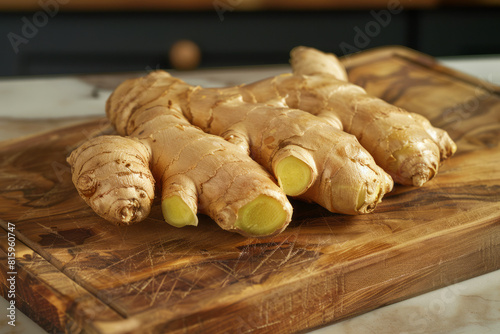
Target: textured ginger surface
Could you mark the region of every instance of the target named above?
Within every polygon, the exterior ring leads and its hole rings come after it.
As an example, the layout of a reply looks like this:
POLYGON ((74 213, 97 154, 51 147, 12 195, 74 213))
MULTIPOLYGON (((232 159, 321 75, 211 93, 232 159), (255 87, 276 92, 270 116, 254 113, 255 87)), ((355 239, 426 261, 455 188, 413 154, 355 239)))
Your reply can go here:
POLYGON ((286 195, 319 204, 332 212, 347 214, 371 213, 386 193, 392 191, 393 181, 406 185, 422 186, 436 175, 440 164, 455 152, 456 146, 445 131, 435 128, 422 116, 405 111, 368 94, 360 87, 348 82, 345 70, 335 56, 311 48, 299 47, 290 52, 293 72, 235 87, 207 89, 190 85, 164 71, 155 71, 142 78, 129 80, 120 85, 110 97, 106 107, 108 118, 121 136, 101 136, 93 139, 76 150, 68 159, 73 169, 73 180, 80 194, 97 213, 109 221, 128 224, 140 221, 149 213, 155 188, 161 192, 163 213, 166 221, 175 226, 197 225, 196 213, 206 213, 224 229, 250 236, 261 236, 280 233, 291 220, 292 209, 286 195))

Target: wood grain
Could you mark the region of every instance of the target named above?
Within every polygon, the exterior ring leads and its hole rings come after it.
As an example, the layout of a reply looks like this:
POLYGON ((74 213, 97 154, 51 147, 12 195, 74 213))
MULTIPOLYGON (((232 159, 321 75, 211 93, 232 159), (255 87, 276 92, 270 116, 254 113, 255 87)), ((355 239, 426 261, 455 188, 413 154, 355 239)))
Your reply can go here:
MULTIPOLYGON (((220 230, 217 225, 206 217, 201 217, 199 227, 174 228, 163 222, 158 204, 148 220, 134 226, 124 227, 113 226, 95 215, 78 196, 72 184, 65 158, 74 147, 90 136, 109 130, 107 122, 101 119, 22 140, 4 143, 0 148, 0 224, 5 230, 7 222, 15 223, 19 247, 17 255, 22 288, 19 293, 23 311, 49 331, 112 333, 155 332, 262 332, 287 333, 313 328, 500 268, 500 94, 498 88, 442 67, 427 56, 402 48, 385 48, 356 55, 344 60, 352 80, 366 87, 370 92, 411 111, 425 114, 435 124, 448 130, 458 144, 458 153, 443 166, 437 178, 421 188, 397 186, 384 200, 374 214, 359 216, 332 214, 316 205, 294 201, 294 218, 288 229, 278 236, 260 239, 249 239, 220 230)), ((2 276, 6 271, 5 252, 0 257, 2 276)))
MULTIPOLYGON (((98 332, 94 326, 95 322, 102 321, 123 320, 123 318, 98 299, 65 275, 57 268, 52 265, 31 249, 18 240, 15 247, 17 268, 16 283, 17 287, 16 306, 21 308, 34 320, 49 332, 57 332, 63 329, 68 332, 83 329, 87 332, 98 332)), ((4 283, 10 275, 5 265, 7 261, 7 233, 2 229, 0 233, 0 262, 4 265, 0 266, 0 278, 4 283)), ((6 285, 2 285, 3 295, 7 295, 6 285)))

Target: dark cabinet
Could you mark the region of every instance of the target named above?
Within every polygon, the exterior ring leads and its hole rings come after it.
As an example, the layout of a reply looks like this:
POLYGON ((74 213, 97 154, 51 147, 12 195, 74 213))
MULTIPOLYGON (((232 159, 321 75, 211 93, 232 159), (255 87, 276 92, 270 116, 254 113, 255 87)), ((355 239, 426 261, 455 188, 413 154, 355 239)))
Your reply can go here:
POLYGON ((388 8, 376 10, 324 11, 209 11, 191 12, 175 11, 134 13, 130 12, 112 13, 59 12, 55 13, 41 9, 37 12, 21 13, 0 13, 0 76, 70 73, 134 71, 171 67, 167 54, 172 44, 181 39, 191 40, 198 45, 202 55, 201 66, 207 67, 286 63, 291 48, 298 45, 313 46, 339 55, 384 45, 404 45, 435 56, 487 53, 500 53, 500 10, 495 7, 489 9, 417 10, 406 11, 401 8, 388 8))

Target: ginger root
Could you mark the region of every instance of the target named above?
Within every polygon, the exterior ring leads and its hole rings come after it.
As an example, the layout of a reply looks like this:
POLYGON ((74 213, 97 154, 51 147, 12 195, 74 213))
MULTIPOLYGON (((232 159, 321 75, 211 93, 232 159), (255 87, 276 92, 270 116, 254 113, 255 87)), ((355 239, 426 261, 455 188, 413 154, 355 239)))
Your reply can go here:
POLYGON ((395 182, 405 185, 421 186, 435 176, 441 163, 456 152, 457 146, 444 130, 433 127, 425 117, 394 106, 378 98, 368 95, 364 89, 347 81, 347 75, 345 69, 333 54, 327 54, 311 48, 298 47, 291 51, 291 62, 294 75, 290 77, 282 76, 273 81, 278 92, 277 96, 287 96, 287 104, 302 109, 339 125, 341 129, 356 136, 360 142, 374 158, 378 165, 391 175, 395 182))
POLYGON ((290 53, 293 72, 246 85, 207 89, 191 86, 163 71, 155 71, 142 78, 125 81, 111 95, 106 106, 108 118, 121 136, 104 136, 95 138, 75 150, 68 159, 73 171, 73 180, 80 194, 99 215, 115 223, 130 224, 144 219, 149 213, 153 199, 155 182, 160 186, 164 219, 173 226, 197 225, 197 212, 208 214, 224 229, 250 236, 262 236, 280 233, 290 221, 292 210, 286 195, 317 203, 331 211, 348 214, 371 213, 386 193, 392 190, 393 181, 408 185, 421 186, 437 173, 439 165, 456 151, 456 146, 445 131, 433 127, 425 117, 404 111, 366 93, 363 88, 347 82, 347 73, 336 57, 311 48, 297 47, 290 53))

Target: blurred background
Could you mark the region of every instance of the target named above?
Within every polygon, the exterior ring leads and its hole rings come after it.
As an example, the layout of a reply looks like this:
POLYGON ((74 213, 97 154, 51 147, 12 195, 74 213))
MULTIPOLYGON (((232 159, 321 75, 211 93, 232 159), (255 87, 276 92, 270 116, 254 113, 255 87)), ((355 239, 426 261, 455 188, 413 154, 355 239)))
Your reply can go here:
POLYGON ((290 49, 298 45, 312 46, 340 56, 384 45, 403 45, 437 57, 464 55, 500 54, 500 0, 283 0, 79 0, 0 0, 0 76, 6 76, 137 71, 165 68, 188 69, 192 68, 287 63, 290 49))

